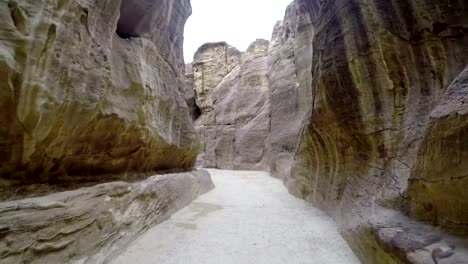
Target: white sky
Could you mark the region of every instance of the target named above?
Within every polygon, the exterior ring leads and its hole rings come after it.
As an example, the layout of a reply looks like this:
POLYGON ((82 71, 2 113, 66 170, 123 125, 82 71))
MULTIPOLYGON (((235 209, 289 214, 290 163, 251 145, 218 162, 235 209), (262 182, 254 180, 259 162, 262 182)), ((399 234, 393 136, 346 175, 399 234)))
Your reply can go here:
POLYGON ((224 41, 237 48, 242 51, 246 50, 249 44, 259 38, 270 40, 272 31, 276 22, 283 19, 286 8, 293 0, 191 0, 193 12, 186 24, 185 31, 184 55, 186 64, 192 62, 194 53, 203 44, 209 42, 224 41))

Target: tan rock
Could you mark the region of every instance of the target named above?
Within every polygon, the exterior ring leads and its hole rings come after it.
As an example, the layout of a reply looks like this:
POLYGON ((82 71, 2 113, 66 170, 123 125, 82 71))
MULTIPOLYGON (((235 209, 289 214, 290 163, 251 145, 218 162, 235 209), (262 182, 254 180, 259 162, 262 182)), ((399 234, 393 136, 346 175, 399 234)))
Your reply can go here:
POLYGON ((409 182, 408 192, 409 200, 409 214, 423 221, 443 226, 453 232, 468 235, 468 193, 465 188, 468 184, 468 65, 463 72, 459 75, 449 87, 437 106, 432 112, 430 122, 419 151, 417 160, 409 182))
POLYGON ((201 115, 201 111, 197 104, 195 96, 194 85, 194 75, 193 71, 192 64, 186 64, 185 69, 185 80, 184 91, 183 91, 185 98, 185 100, 190 110, 192 117, 193 120, 196 120, 201 115))
POLYGON ((167 219, 175 212, 184 207, 194 199, 215 187, 208 172, 203 170, 193 172, 155 176, 141 182, 131 183, 117 182, 101 184, 90 188, 84 188, 74 191, 58 193, 43 197, 10 202, 0 203, 0 263, 4 264, 15 263, 69 263, 84 264, 107 263, 115 257, 136 238, 151 227, 167 219))
POLYGON ((224 42, 220 42, 216 43, 208 43, 201 46, 194 55, 194 60, 192 64, 194 77, 193 88, 195 91, 197 104, 200 108, 203 115, 201 117, 202 121, 198 121, 206 125, 214 125, 216 122, 214 118, 214 113, 212 113, 215 102, 213 96, 209 96, 212 92, 220 83, 240 62, 241 54, 238 50, 224 42))
POLYGON ((199 165, 206 167, 211 167, 229 169, 268 169, 268 139, 270 127, 269 107, 268 70, 268 41, 258 40, 251 44, 247 51, 241 55, 237 50, 225 43, 211 43, 203 45, 194 56, 194 87, 196 94, 197 104, 201 109, 202 114, 196 121, 196 128, 201 138, 203 152, 199 157, 199 165))
MULTIPOLYGON (((468 140, 464 115, 456 117, 431 117, 432 110, 458 103, 447 94, 452 89, 465 93, 460 88, 447 88, 468 63, 466 24, 467 8, 462 2, 420 1, 398 1, 368 0, 362 1, 340 0, 331 1, 297 0, 300 9, 308 12, 313 28, 313 58, 311 62, 312 82, 310 89, 313 101, 304 124, 290 175, 285 177, 285 182, 291 193, 306 199, 323 209, 341 225, 345 237, 364 263, 435 263, 431 255, 409 250, 404 247, 385 247, 383 241, 387 238, 410 244, 425 241, 425 236, 418 233, 410 238, 395 234, 376 237, 376 232, 402 222, 388 221, 379 226, 371 225, 370 219, 388 217, 378 207, 398 213, 406 210, 406 195, 421 206, 410 205, 411 216, 445 229, 440 236, 447 239, 447 231, 466 236, 466 204, 460 188, 467 165, 465 145, 468 140)), ((468 247, 462 244, 455 249, 453 256, 440 261, 440 263, 457 263, 468 247)), ((418 250, 428 247, 439 255, 436 246, 446 246, 425 242, 418 250)), ((404 228, 397 232, 409 232, 404 228)))
POLYGON ((190 168, 197 154, 196 138, 189 112, 182 93, 184 82, 182 48, 184 22, 191 11, 189 1, 158 0, 151 3, 144 1, 122 1, 98 0, 92 1, 37 1, 33 0, 19 1, 12 0, 0 2, 0 35, 0 124, 0 186, 35 183, 96 181, 104 174, 153 171, 174 168, 190 168), (130 38, 123 39, 115 33, 116 29, 122 36, 130 38))
POLYGON ((309 14, 294 1, 287 8, 284 21, 278 22, 275 26, 269 49, 269 80, 271 108, 271 127, 270 136, 271 148, 270 173, 275 176, 282 177, 289 175, 294 156, 294 151, 299 137, 300 129, 306 114, 312 103, 311 86, 312 78, 311 69, 313 28, 309 14))

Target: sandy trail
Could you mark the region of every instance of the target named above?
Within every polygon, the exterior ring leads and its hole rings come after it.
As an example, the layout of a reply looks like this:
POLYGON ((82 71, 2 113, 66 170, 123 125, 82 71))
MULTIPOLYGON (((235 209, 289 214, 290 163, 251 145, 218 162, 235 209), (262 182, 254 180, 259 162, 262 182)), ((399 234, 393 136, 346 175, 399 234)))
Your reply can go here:
POLYGON ((256 172, 209 170, 216 186, 214 190, 200 197, 188 206, 172 216, 169 220, 153 228, 138 239, 112 263, 117 264, 280 264, 286 263, 329 264, 349 264, 360 263, 339 234, 335 223, 321 211, 301 200, 290 195, 280 181, 271 177, 266 172, 256 172))

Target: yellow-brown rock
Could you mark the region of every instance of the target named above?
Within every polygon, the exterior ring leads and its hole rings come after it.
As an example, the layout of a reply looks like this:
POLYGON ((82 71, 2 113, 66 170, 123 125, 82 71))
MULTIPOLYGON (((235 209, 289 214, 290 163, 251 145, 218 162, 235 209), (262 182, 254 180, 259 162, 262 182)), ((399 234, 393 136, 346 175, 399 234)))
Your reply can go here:
MULTIPOLYGON (((458 235, 467 233, 468 208, 463 190, 467 167, 466 148, 468 137, 466 130, 466 114, 459 114, 456 105, 463 104, 466 91, 460 78, 449 88, 454 79, 463 71, 468 63, 468 5, 462 1, 342 0, 323 1, 297 0, 298 4, 308 11, 314 28, 312 70, 312 103, 307 122, 302 126, 301 137, 290 174, 283 177, 291 192, 312 202, 330 214, 342 227, 343 233, 364 263, 434 263, 441 255, 436 253, 451 249, 447 233, 442 234, 411 221, 420 220, 458 235), (443 115, 438 109, 452 104, 452 110, 443 115), (408 212, 412 219, 400 216, 398 212, 408 212), (450 96, 458 93, 459 102, 450 96), (386 213, 390 209, 396 214, 386 213)), ((466 258, 466 244, 456 249, 439 263, 455 263, 466 258)))
POLYGON ((420 147, 416 163, 409 182, 408 192, 409 200, 409 214, 423 221, 442 226, 454 233, 468 234, 468 193, 466 189, 468 185, 468 65, 449 87, 437 106, 431 113, 431 120, 428 128, 424 135, 424 139, 420 147))
POLYGON ((0 2, 0 123, 0 185, 5 186, 22 184, 91 181, 98 181, 105 175, 191 167, 197 154, 196 137, 190 115, 182 93, 184 84, 182 48, 184 24, 191 11, 190 1, 157 0, 150 3, 146 1, 77 0, 43 1, 29 0, 23 1, 9 0, 0 2))

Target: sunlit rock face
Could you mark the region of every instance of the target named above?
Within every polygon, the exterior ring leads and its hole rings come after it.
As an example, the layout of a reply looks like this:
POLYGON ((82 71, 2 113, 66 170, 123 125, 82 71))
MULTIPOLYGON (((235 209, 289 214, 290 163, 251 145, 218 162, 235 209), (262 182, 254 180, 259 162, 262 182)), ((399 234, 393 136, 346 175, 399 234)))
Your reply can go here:
POLYGON ((258 40, 251 44, 247 51, 242 54, 234 48, 225 43, 210 43, 202 46, 195 55, 193 64, 194 80, 194 87, 197 103, 201 110, 201 115, 195 122, 202 146, 202 153, 199 157, 199 166, 229 169, 268 169, 268 141, 270 126, 269 94, 267 73, 268 69, 268 50, 269 42, 264 40, 258 40))
POLYGON ((467 236, 468 208, 464 191, 468 161, 466 157, 468 137, 466 128, 464 68, 468 63, 468 6, 460 1, 339 0, 329 1, 297 0, 296 3, 305 14, 309 13, 313 35, 311 67, 311 102, 300 136, 291 170, 282 176, 291 193, 306 199, 328 212, 342 227, 343 233, 361 259, 366 263, 462 263, 466 256, 466 246, 457 245, 456 250, 449 252, 454 243, 443 234, 434 231, 434 226, 456 235, 467 236), (412 220, 419 220, 431 225, 423 227, 412 220), (398 212, 406 212, 412 219, 406 218, 398 212))
POLYGON ((191 9, 189 1, 122 1, 101 0, 89 1, 39 1, 33 0, 19 1, 11 0, 0 3, 0 108, 0 185, 4 186, 21 184, 94 181, 126 172, 138 172, 191 167, 197 154, 196 136, 191 118, 182 93, 184 82, 184 65, 182 53, 183 28, 191 9), (116 31, 126 39, 120 38, 116 31))

